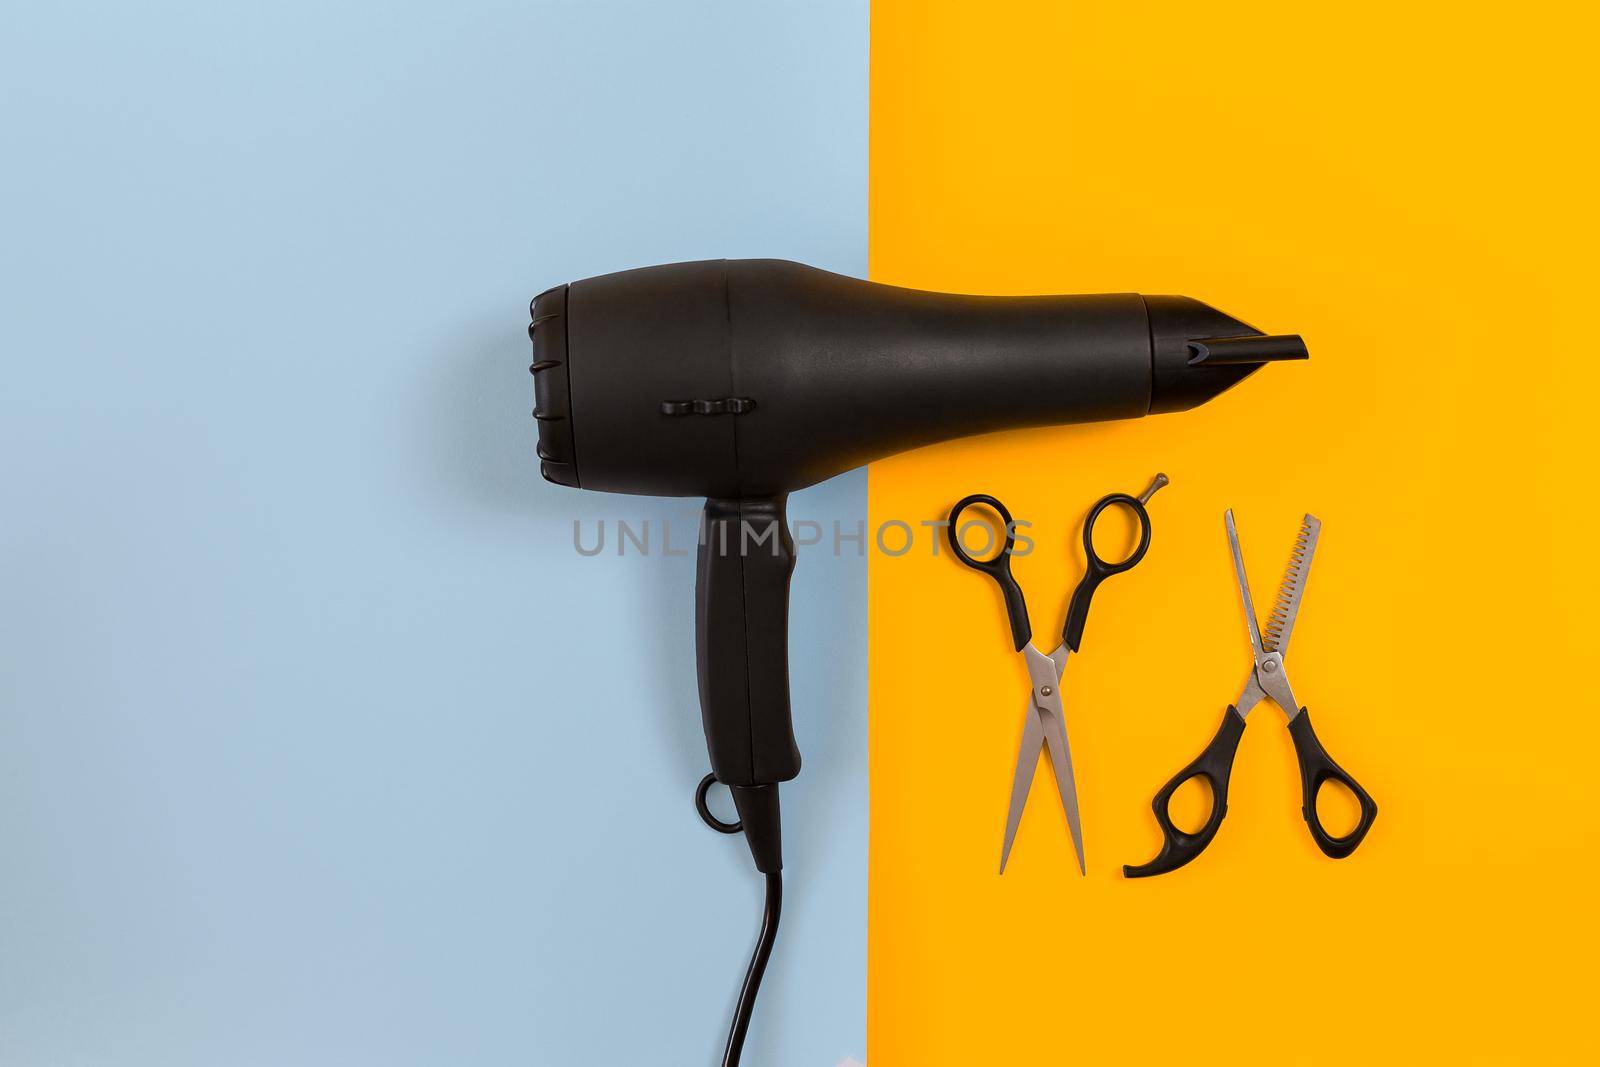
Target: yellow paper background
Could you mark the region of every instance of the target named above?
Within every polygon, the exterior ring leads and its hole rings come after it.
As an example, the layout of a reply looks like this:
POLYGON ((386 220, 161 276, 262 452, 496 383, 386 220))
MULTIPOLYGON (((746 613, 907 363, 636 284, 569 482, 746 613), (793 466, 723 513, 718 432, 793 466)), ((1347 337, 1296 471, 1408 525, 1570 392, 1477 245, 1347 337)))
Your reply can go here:
POLYGON ((991 583, 928 550, 871 559, 871 850, 868 1062, 875 1067, 1080 1063, 1593 1062, 1600 742, 1594 681, 1596 340, 1592 16, 1580 5, 1292 4, 1239 0, 1115 4, 875 0, 872 19, 871 266, 878 281, 987 294, 1135 291, 1192 295, 1269 332, 1302 332, 1313 360, 1268 368, 1205 408, 1141 421, 997 435, 930 448, 872 466, 871 521, 937 519, 964 493, 993 492, 1033 524, 1036 550, 1016 565, 1041 643, 1051 648, 1082 565, 1076 541, 1086 508, 1106 491, 1138 491, 1158 469, 1173 481, 1150 505, 1156 537, 1144 564, 1103 586, 1063 686, 1084 817, 1089 877, 1079 878, 1048 771, 1041 769, 1006 877, 995 873, 1027 679, 991 583), (1288 667, 1329 751, 1377 797, 1381 813, 1369 840, 1346 862, 1323 858, 1302 824, 1292 745, 1274 706, 1253 713, 1235 764, 1228 819, 1206 855, 1177 874, 1126 882, 1119 865, 1150 859, 1160 842, 1148 800, 1211 737, 1249 662, 1222 524, 1234 506, 1257 600, 1270 601, 1303 511, 1325 524, 1288 667))

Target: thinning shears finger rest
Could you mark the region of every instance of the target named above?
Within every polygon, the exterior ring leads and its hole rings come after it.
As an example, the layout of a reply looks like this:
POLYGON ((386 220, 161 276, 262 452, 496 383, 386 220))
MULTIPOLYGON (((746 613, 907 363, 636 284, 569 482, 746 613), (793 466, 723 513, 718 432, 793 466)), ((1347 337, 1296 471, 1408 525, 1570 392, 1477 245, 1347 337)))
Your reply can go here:
POLYGON ((1002 593, 1016 650, 1024 656, 1030 679, 1030 695, 1024 711, 1023 729, 1013 780, 999 870, 1004 873, 1042 751, 1048 750, 1081 874, 1086 872, 1079 805, 1064 716, 1060 682, 1069 653, 1079 649, 1093 593, 1106 578, 1132 569, 1144 558, 1151 541, 1151 523, 1144 504, 1169 480, 1159 473, 1148 489, 1138 497, 1116 492, 1099 499, 1085 519, 1082 536, 1087 567, 1071 598, 1060 644, 1048 656, 1035 646, 1023 592, 1011 572, 1011 558, 1015 544, 1015 522, 1003 503, 991 495, 974 494, 961 499, 950 511, 946 532, 953 553, 961 563, 994 579, 1002 593), (1139 542, 1131 554, 1118 562, 1107 562, 1096 552, 1092 530, 1102 514, 1114 505, 1129 508, 1140 525, 1139 542), (962 542, 960 515, 974 505, 991 508, 1004 523, 1004 546, 995 556, 982 560, 971 555, 962 542))
POLYGON ((1232 509, 1225 512, 1225 523, 1253 653, 1252 666, 1240 698, 1226 709, 1222 724, 1207 748, 1158 792, 1151 804, 1165 839, 1158 855, 1145 865, 1123 867, 1126 878, 1144 877, 1173 871, 1198 857, 1214 838, 1227 811, 1227 794, 1231 769, 1249 712, 1265 697, 1286 713, 1302 780, 1302 813, 1317 847, 1334 859, 1348 857, 1363 841, 1375 820, 1378 808, 1368 793, 1328 755, 1313 729, 1308 711, 1294 696, 1284 667, 1284 654, 1295 625, 1321 529, 1320 520, 1305 514, 1279 593, 1264 627, 1259 626, 1244 566, 1232 509), (1193 778, 1203 778, 1211 789, 1212 809, 1205 823, 1195 833, 1186 832, 1173 825, 1168 808, 1174 792, 1193 778), (1331 835, 1321 823, 1316 804, 1318 792, 1329 781, 1339 782, 1356 798, 1361 812, 1355 827, 1344 836, 1331 835))

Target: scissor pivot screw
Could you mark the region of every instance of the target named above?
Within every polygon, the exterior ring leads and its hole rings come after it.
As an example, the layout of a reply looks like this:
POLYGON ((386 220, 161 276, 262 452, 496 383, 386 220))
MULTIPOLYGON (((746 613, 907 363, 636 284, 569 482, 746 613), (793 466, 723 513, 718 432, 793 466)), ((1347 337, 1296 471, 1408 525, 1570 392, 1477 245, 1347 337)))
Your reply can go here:
POLYGON ((1268 660, 1262 664, 1262 669, 1267 672, 1275 672, 1277 668, 1277 662, 1274 660, 1268 660))
POLYGON ((1051 686, 1046 685, 1041 687, 1040 690, 1042 696, 1047 697, 1051 696, 1053 691, 1051 686))

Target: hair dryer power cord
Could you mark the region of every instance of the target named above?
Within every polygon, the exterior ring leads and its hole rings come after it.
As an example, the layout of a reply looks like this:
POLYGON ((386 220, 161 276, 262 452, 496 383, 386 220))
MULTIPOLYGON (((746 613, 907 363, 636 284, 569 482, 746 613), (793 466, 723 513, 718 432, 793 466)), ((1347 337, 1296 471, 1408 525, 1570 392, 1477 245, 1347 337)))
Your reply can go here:
POLYGON ((738 1067, 760 985, 776 939, 782 905, 782 876, 780 871, 766 874, 766 888, 764 912, 758 941, 748 967, 731 1026, 722 1067, 738 1067))
POLYGON ((695 807, 703 822, 712 829, 727 835, 745 835, 757 864, 766 876, 765 906, 758 940, 747 970, 730 1029, 722 1067, 738 1067, 760 985, 776 940, 782 905, 781 836, 777 786, 735 787, 731 791, 740 814, 738 822, 724 822, 711 812, 707 803, 708 790, 716 781, 714 774, 706 774, 695 791, 695 807))

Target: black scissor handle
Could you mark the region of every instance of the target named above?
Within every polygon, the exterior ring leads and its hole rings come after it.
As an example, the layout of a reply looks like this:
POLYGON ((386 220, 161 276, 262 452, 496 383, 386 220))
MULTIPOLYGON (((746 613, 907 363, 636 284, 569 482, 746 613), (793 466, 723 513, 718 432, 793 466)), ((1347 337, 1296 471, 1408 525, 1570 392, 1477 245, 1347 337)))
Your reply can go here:
POLYGON ((1164 837, 1160 852, 1153 860, 1143 865, 1124 865, 1123 872, 1126 878, 1154 876, 1176 870, 1199 856, 1214 838, 1227 811, 1227 795, 1232 766, 1246 722, 1233 705, 1229 705, 1217 733, 1202 754, 1174 776, 1156 795, 1152 802, 1152 808, 1164 837), (1193 833, 1181 830, 1172 822, 1168 809, 1172 796, 1181 785, 1195 777, 1204 777, 1212 790, 1212 810, 1204 825, 1193 833))
POLYGON ((1144 504, 1136 497, 1123 493, 1113 493, 1103 497, 1094 505, 1084 522, 1082 537, 1086 556, 1086 573, 1073 593, 1063 631, 1063 642, 1074 652, 1079 650, 1092 598, 1100 583, 1109 577, 1130 570, 1143 559, 1150 546, 1152 531, 1150 519, 1144 504), (1128 507, 1140 523, 1140 540, 1134 551, 1122 561, 1107 562, 1098 555, 1093 543, 1093 530, 1101 514, 1108 508, 1117 505, 1128 507))
POLYGON ((1302 813, 1316 843, 1324 854, 1335 859, 1349 857, 1362 842, 1375 820, 1378 808, 1368 793, 1328 755, 1314 731, 1307 711, 1303 706, 1297 715, 1289 721, 1289 727, 1301 773, 1303 796, 1302 813), (1358 801, 1361 814, 1356 826, 1346 836, 1338 837, 1328 833, 1321 823, 1316 808, 1317 793, 1328 780, 1336 781, 1348 788, 1358 801))
POLYGON ((1015 541, 1013 519, 1007 508, 996 498, 987 494, 971 494, 958 501, 949 512, 946 534, 953 553, 960 562, 973 569, 988 575, 999 585, 1003 595, 1016 648, 1019 652, 1031 639, 1031 627, 1022 590, 1012 574, 1010 560, 1015 541), (959 517, 964 510, 973 505, 982 505, 993 509, 1004 522, 1004 546, 993 558, 982 560, 972 557, 962 545, 959 534, 959 517))

